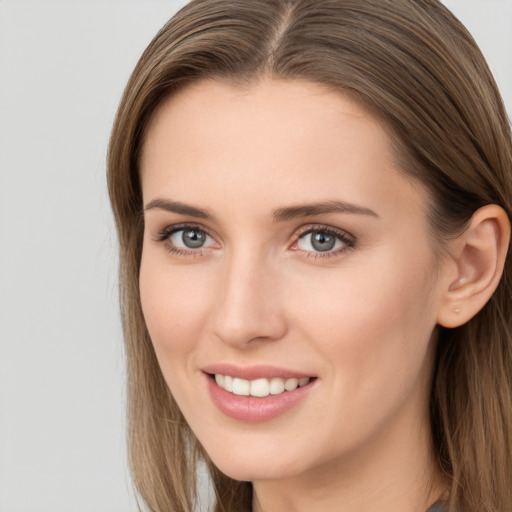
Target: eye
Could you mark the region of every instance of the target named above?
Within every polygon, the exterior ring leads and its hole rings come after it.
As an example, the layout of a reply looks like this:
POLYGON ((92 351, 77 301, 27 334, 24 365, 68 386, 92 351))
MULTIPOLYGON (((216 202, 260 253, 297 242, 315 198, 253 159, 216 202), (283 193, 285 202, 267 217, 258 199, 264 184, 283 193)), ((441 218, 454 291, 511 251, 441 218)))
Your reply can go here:
POLYGON ((196 255, 200 253, 202 249, 206 249, 215 246, 216 242, 206 231, 198 226, 192 225, 177 225, 173 226, 169 226, 159 233, 155 240, 164 244, 168 251, 181 255, 188 255, 192 254, 196 255))
POLYGON ((297 241, 297 248, 303 251, 318 253, 338 253, 355 246, 355 241, 353 237, 342 231, 335 230, 327 227, 318 227, 320 228, 309 229, 300 235, 297 241))
POLYGON ((185 228, 174 231, 168 238, 173 245, 180 248, 191 249, 198 249, 204 247, 208 242, 213 240, 205 232, 197 228, 185 228))

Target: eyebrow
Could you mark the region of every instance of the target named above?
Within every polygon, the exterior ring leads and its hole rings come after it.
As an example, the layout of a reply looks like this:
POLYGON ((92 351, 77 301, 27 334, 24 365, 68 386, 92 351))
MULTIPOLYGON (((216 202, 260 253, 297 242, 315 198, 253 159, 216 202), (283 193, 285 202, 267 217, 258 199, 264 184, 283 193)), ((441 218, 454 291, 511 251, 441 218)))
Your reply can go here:
MULTIPOLYGON (((339 200, 327 200, 329 201, 280 208, 273 211, 272 216, 274 223, 283 222, 302 217, 311 217, 322 214, 337 213, 345 213, 363 215, 379 218, 379 215, 372 210, 365 207, 339 200)), ((215 218, 208 210, 199 208, 185 203, 158 198, 151 201, 146 205, 145 210, 158 209, 174 213, 191 216, 203 220, 215 221, 215 218)))
POLYGON ((181 202, 171 201, 163 199, 155 199, 146 204, 145 210, 159 209, 173 213, 188 215, 200 219, 214 221, 214 216, 207 210, 195 207, 181 202))
POLYGON ((298 217, 310 217, 322 214, 337 213, 344 213, 364 215, 379 218, 379 215, 372 210, 365 207, 339 200, 330 200, 324 202, 287 207, 274 210, 273 215, 274 222, 281 222, 291 220, 298 217))

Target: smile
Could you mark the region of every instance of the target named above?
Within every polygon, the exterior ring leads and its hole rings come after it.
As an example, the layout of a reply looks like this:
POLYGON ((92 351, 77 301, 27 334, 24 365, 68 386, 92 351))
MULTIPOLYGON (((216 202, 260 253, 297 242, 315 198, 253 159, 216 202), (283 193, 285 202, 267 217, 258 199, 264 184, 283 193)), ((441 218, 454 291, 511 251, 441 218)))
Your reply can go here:
POLYGON ((239 396, 250 396, 263 398, 272 395, 277 395, 294 390, 300 387, 307 385, 310 381, 310 377, 294 378, 282 378, 278 377, 268 378, 261 378, 253 380, 248 380, 227 375, 215 374, 215 380, 218 386, 227 391, 239 396))
POLYGON ((319 380, 317 376, 308 376, 301 372, 268 366, 258 366, 242 368, 228 364, 216 364, 203 369, 202 373, 210 398, 221 413, 235 420, 252 423, 272 420, 297 407, 319 386, 319 380))

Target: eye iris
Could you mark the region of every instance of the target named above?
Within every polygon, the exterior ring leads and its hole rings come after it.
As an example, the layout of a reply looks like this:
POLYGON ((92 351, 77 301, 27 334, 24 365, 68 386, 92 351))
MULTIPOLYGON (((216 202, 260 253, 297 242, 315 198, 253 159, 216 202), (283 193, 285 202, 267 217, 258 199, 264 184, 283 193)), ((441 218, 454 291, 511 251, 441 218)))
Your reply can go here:
POLYGON ((311 243, 313 248, 318 251, 323 252, 330 250, 334 247, 336 241, 334 237, 325 233, 320 232, 312 233, 311 243))
POLYGON ((193 230, 189 229, 190 230, 184 230, 182 236, 182 240, 185 246, 192 248, 199 248, 203 246, 205 242, 206 238, 205 233, 197 230, 193 230))

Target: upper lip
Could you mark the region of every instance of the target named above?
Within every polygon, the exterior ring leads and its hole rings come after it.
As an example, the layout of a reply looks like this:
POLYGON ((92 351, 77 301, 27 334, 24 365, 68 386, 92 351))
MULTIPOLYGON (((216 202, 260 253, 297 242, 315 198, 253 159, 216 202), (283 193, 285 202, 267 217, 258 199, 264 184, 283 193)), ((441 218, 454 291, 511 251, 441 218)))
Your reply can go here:
POLYGON ((284 378, 298 378, 313 377, 312 375, 303 372, 274 366, 260 365, 256 365, 243 367, 228 363, 219 363, 206 366, 202 368, 202 371, 209 374, 217 374, 226 375, 247 380, 254 380, 262 378, 273 378, 277 377, 284 378))

